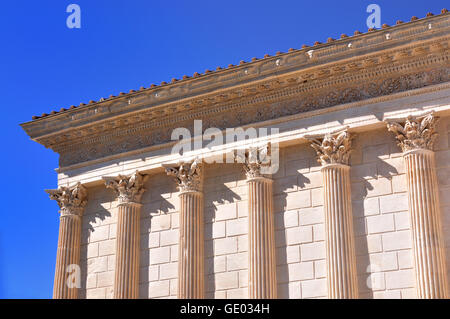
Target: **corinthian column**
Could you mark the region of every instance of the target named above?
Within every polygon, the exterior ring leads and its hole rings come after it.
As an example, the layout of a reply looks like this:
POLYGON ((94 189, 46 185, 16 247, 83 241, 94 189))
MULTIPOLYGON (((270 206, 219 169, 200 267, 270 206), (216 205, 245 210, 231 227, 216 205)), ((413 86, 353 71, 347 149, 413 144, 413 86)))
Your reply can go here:
POLYGON ((353 222, 350 183, 350 168, 348 165, 348 161, 350 153, 351 140, 349 135, 346 130, 319 136, 307 136, 312 142, 312 146, 316 151, 318 156, 318 160, 322 167, 324 194, 325 227, 326 231, 326 256, 327 272, 328 298, 333 299, 345 299, 358 298, 358 292, 355 251, 354 244, 353 222))
POLYGON ((270 165, 264 161, 269 152, 268 145, 261 148, 251 148, 245 153, 245 157, 243 161, 238 158, 238 162, 242 161, 246 173, 248 189, 249 246, 249 282, 248 286, 250 299, 277 299, 276 267, 275 242, 274 229, 273 202, 272 180, 263 174, 263 169, 270 165))
POLYGON ((53 299, 76 299, 78 296, 78 288, 80 288, 80 270, 79 266, 80 258, 81 226, 81 220, 84 209, 87 202, 87 190, 79 183, 72 187, 61 187, 56 190, 46 190, 52 200, 56 200, 60 208, 60 221, 57 254, 53 294, 53 299))
POLYGON ((144 185, 144 176, 137 171, 135 173, 127 176, 121 175, 117 177, 103 177, 107 188, 112 188, 117 195, 119 204, 118 205, 117 228, 114 291, 114 299, 137 299, 139 296, 139 270, 140 248, 140 214, 141 206, 140 199, 145 190, 144 185))
POLYGON ((412 234, 416 276, 417 297, 426 299, 437 298, 448 298, 448 293, 444 246, 442 231, 437 180, 435 165, 435 155, 432 149, 434 141, 437 136, 435 132, 435 124, 438 118, 431 113, 415 116, 410 116, 405 119, 386 119, 389 131, 393 132, 403 152, 403 157, 405 162, 408 188, 410 218, 412 234))
POLYGON ((204 208, 202 188, 202 167, 200 162, 196 160, 190 163, 182 163, 178 166, 174 167, 166 166, 166 171, 169 176, 174 176, 180 191, 179 195, 180 201, 180 223, 178 272, 178 299, 200 299, 204 298, 204 221, 203 212, 204 208))

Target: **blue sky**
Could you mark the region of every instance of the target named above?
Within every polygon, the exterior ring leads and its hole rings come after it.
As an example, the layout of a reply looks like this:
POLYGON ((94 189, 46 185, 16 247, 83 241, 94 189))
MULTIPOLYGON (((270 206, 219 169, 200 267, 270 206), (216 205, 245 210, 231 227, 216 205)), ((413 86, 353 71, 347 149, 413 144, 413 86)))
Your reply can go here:
POLYGON ((56 187, 57 154, 30 140, 18 125, 37 115, 84 102, 158 83, 220 66, 225 67, 229 64, 282 51, 319 41, 324 42, 329 37, 338 38, 341 33, 353 34, 354 30, 366 31, 366 7, 373 2, 381 6, 381 23, 394 24, 397 19, 408 21, 414 15, 423 18, 427 12, 439 13, 449 2, 439 0, 305 1, 301 0, 253 1, 175 1, 52 0, 34 1, 3 1, 0 10, 0 57, 1 127, 3 134, 0 161, 3 182, 0 227, 0 298, 51 298, 57 242, 59 217, 57 204, 50 201, 43 190, 56 187), (67 29, 66 24, 66 7, 73 2, 81 7, 81 29, 67 29))

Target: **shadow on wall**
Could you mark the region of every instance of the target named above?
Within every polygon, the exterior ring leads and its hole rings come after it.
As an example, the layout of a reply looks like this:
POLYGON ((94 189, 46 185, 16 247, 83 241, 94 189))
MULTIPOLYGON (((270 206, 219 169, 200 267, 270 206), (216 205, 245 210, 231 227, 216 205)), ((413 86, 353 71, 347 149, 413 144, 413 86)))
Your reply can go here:
POLYGON ((204 189, 205 196, 204 199, 204 217, 205 227, 204 231, 205 273, 205 296, 210 299, 215 298, 216 285, 215 280, 216 266, 214 262, 215 251, 214 250, 213 226, 216 219, 218 210, 216 206, 225 204, 234 203, 244 199, 226 184, 233 184, 241 180, 245 180, 244 172, 241 164, 211 164, 205 166, 204 189))
POLYGON ((393 177, 399 174, 398 169, 384 160, 390 158, 392 152, 396 152, 397 148, 394 138, 384 129, 383 129, 355 135, 353 142, 353 151, 350 158, 351 164, 351 177, 353 224, 355 239, 356 263, 359 291, 359 298, 366 299, 370 299, 374 297, 374 283, 377 279, 376 272, 380 272, 379 266, 371 265, 370 257, 368 233, 365 222, 366 216, 364 204, 364 200, 370 196, 377 197, 376 193, 370 194, 376 190, 370 181, 374 182, 379 179, 388 179, 391 183, 393 177))
MULTIPOLYGON (((150 283, 149 272, 150 248, 156 247, 150 241, 150 236, 153 218, 158 216, 172 214, 176 213, 173 201, 178 201, 178 193, 177 186, 173 179, 164 173, 153 176, 145 184, 146 191, 143 195, 142 200, 143 206, 141 212, 141 244, 140 254, 139 299, 149 299, 150 297, 149 293, 150 283)), ((173 225, 171 223, 171 229, 173 229, 173 225)), ((160 267, 164 265, 156 265, 160 267)))
POLYGON ((86 293, 88 277, 88 273, 94 273, 101 270, 101 264, 95 262, 88 266, 88 244, 90 239, 97 230, 95 226, 100 226, 109 218, 114 218, 109 210, 114 199, 114 194, 108 192, 104 186, 98 186, 90 189, 88 193, 88 199, 82 221, 81 240, 80 262, 81 264, 81 288, 79 291, 79 298, 86 298, 86 293))
MULTIPOLYGON (((311 159, 302 156, 295 163, 296 174, 284 177, 281 181, 274 176, 273 190, 274 198, 274 219, 275 227, 276 249, 277 288, 277 294, 279 299, 290 299, 289 287, 290 277, 288 269, 288 264, 286 231, 286 226, 284 217, 284 213, 288 211, 287 206, 287 191, 292 190, 295 186, 299 191, 307 187, 311 180, 303 174, 299 172, 310 168, 310 164, 311 159)), ((287 160, 287 153, 291 150, 287 149, 282 149, 280 153, 280 165, 279 172, 286 172, 294 163, 287 160)), ((305 145, 301 148, 307 152, 294 152, 304 154, 308 157, 313 157, 313 152, 305 145)))

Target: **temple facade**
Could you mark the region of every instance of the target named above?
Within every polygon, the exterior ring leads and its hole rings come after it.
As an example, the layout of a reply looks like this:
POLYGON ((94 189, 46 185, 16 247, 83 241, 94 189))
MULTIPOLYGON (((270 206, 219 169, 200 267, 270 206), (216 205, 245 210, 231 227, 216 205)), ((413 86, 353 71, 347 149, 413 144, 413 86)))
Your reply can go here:
POLYGON ((334 39, 282 53, 192 75, 144 88, 34 117, 22 127, 32 139, 59 154, 58 189, 45 190, 59 206, 60 223, 53 298, 265 298, 447 298, 449 294, 450 248, 450 16, 445 8, 441 14, 412 19, 379 29, 334 39))

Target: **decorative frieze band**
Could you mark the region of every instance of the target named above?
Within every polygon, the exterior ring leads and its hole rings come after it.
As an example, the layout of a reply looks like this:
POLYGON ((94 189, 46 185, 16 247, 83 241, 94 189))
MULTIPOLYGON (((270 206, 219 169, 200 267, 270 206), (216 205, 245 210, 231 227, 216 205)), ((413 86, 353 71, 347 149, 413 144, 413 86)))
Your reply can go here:
MULTIPOLYGON (((306 90, 304 83, 299 83, 297 78, 292 82, 286 81, 282 87, 275 87, 267 91, 267 96, 257 91, 250 97, 242 98, 235 102, 221 103, 200 107, 183 115, 172 115, 172 122, 165 125, 160 121, 150 125, 146 119, 137 135, 137 123, 133 123, 133 130, 128 127, 121 127, 122 122, 115 124, 102 136, 91 141, 86 141, 87 148, 82 144, 77 147, 73 147, 73 141, 67 143, 67 147, 57 144, 52 146, 60 155, 60 163, 62 167, 100 158, 108 155, 121 153, 170 142, 172 132, 174 127, 185 127, 193 130, 193 119, 202 120, 205 128, 214 127, 222 129, 237 127, 310 111, 387 95, 450 81, 450 68, 445 68, 418 71, 415 63, 415 70, 406 75, 398 75, 398 71, 392 71, 388 78, 376 79, 368 76, 367 82, 354 78, 345 86, 336 87, 336 83, 344 82, 322 78, 316 81, 328 81, 333 90, 323 84, 306 90), (215 107, 220 116, 211 117, 212 107, 215 107)), ((379 76, 379 71, 372 76, 379 76)))

